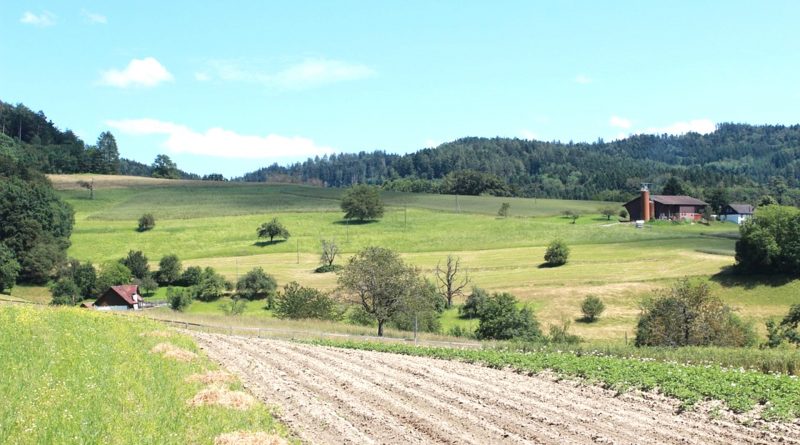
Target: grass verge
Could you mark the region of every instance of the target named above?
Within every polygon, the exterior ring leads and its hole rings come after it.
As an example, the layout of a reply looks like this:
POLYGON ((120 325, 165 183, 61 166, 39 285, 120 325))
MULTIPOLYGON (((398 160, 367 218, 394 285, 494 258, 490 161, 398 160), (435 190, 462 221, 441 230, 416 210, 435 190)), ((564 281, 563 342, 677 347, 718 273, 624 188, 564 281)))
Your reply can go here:
MULTIPOLYGON (((204 386, 200 383, 185 383, 187 376, 215 368, 203 357, 186 362, 175 361, 149 352, 155 344, 167 341, 185 350, 198 352, 192 340, 186 336, 172 335, 167 339, 143 334, 164 329, 162 325, 144 319, 121 317, 76 309, 60 309, 3 305, 0 309, 0 393, 0 443, 30 444, 53 443, 103 443, 107 444, 152 443, 164 444, 211 443, 219 434, 242 430, 253 430, 286 434, 285 428, 274 420, 269 408, 260 403, 243 412, 214 406, 191 407, 186 403, 204 386)), ((233 382, 232 390, 241 385, 233 382)))
POLYGON ((717 365, 691 365, 614 357, 586 355, 580 356, 566 352, 515 352, 495 350, 474 350, 346 341, 321 340, 313 343, 328 346, 403 354, 474 363, 498 369, 509 368, 522 373, 537 373, 548 369, 563 377, 578 377, 620 392, 635 389, 646 391, 655 390, 664 395, 678 399, 688 408, 701 401, 710 400, 720 400, 731 410, 738 413, 747 412, 758 406, 762 408, 758 414, 766 420, 787 420, 800 417, 800 380, 794 376, 724 368, 717 365))

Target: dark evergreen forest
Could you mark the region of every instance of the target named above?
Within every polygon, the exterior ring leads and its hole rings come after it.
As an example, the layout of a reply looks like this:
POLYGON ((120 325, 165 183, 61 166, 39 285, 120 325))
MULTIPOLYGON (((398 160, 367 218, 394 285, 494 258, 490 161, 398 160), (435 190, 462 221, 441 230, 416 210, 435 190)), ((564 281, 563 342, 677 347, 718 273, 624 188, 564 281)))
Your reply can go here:
POLYGON ((625 201, 637 192, 641 182, 653 183, 655 192, 660 192, 670 178, 675 178, 686 193, 702 197, 723 190, 733 200, 754 201, 767 194, 784 203, 796 204, 800 196, 797 189, 800 184, 800 126, 754 125, 723 123, 714 132, 706 135, 691 133, 679 136, 665 135, 638 135, 614 142, 575 143, 549 142, 504 138, 465 138, 405 155, 396 155, 380 151, 330 155, 284 167, 275 164, 242 176, 244 181, 292 180, 298 182, 318 182, 328 186, 346 186, 356 183, 368 183, 403 191, 453 193, 465 170, 481 173, 485 180, 502 182, 507 187, 475 187, 470 194, 482 193, 531 197, 625 201))
MULTIPOLYGON (((800 204, 800 125, 756 125, 723 123, 712 133, 704 135, 693 133, 682 135, 636 135, 620 141, 586 143, 469 137, 404 155, 390 154, 382 151, 336 154, 283 166, 274 164, 244 175, 237 180, 305 183, 336 187, 367 183, 398 191, 624 201, 635 195, 641 182, 652 183, 655 193, 663 192, 669 181, 670 191, 677 185, 682 192, 707 200, 712 196, 724 195, 725 200, 756 203, 767 195, 781 203, 793 205, 800 204)), ((162 162, 147 165, 120 157, 112 134, 103 132, 94 145, 87 145, 70 130, 60 131, 41 111, 35 112, 21 104, 15 106, 0 101, 0 130, 13 141, 14 157, 27 166, 46 173, 100 173, 158 177, 162 162)), ((222 180, 222 175, 200 176, 178 170, 174 164, 168 164, 180 178, 222 180)), ((9 143, 0 149, 10 151, 9 143)))

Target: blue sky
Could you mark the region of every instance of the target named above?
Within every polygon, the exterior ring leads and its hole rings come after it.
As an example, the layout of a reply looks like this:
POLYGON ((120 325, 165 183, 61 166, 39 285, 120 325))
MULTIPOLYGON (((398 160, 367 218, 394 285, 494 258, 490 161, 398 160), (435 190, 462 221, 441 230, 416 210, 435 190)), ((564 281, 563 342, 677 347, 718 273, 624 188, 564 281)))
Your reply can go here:
POLYGON ((85 2, 5 0, 0 11, 0 99, 44 111, 59 127, 72 129, 90 144, 106 129, 115 134, 122 156, 150 164, 158 153, 166 153, 183 169, 202 174, 216 172, 233 177, 275 162, 284 163, 326 153, 383 150, 402 154, 465 136, 507 137, 584 141, 619 138, 635 133, 711 132, 717 122, 792 124, 800 122, 800 1, 611 2, 589 1, 447 1, 191 2, 187 1, 85 2))

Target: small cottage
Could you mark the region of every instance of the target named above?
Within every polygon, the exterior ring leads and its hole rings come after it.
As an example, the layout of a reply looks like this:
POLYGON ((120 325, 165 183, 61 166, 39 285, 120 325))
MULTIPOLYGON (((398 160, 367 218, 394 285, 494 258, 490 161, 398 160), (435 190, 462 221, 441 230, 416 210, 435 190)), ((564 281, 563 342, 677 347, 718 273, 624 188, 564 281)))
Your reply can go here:
POLYGON ((649 184, 643 184, 641 194, 623 205, 627 210, 631 220, 640 220, 647 221, 655 219, 670 220, 688 219, 696 221, 702 219, 702 211, 708 204, 703 201, 689 196, 657 195, 651 195, 649 191, 649 184))
POLYGON ((136 310, 140 309, 142 301, 142 297, 138 294, 138 285, 120 285, 111 287, 102 294, 95 302, 93 307, 98 310, 127 310, 131 309, 136 310))
POLYGON ((753 215, 755 209, 751 204, 733 203, 725 206, 720 213, 719 217, 720 221, 732 222, 737 224, 741 224, 753 215))

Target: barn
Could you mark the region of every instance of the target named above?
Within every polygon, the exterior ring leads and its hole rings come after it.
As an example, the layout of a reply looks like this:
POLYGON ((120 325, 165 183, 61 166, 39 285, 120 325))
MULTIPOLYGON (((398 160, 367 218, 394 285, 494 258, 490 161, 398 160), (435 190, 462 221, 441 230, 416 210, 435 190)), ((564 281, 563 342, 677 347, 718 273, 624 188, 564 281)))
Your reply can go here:
POLYGON ((142 298, 138 293, 138 285, 120 285, 118 286, 113 286, 106 290, 95 302, 93 308, 100 310, 129 310, 127 309, 139 310, 142 302, 142 298))
POLYGON ((733 222, 737 224, 742 224, 744 221, 752 216, 755 210, 753 206, 749 204, 737 203, 733 203, 725 206, 720 213, 719 217, 721 221, 726 221, 733 222))
POLYGON ((678 195, 679 196, 667 195, 651 195, 647 186, 643 186, 639 196, 624 204, 624 206, 628 212, 631 220, 645 220, 660 219, 669 220, 690 219, 696 221, 701 219, 703 209, 709 204, 693 197, 678 195))

